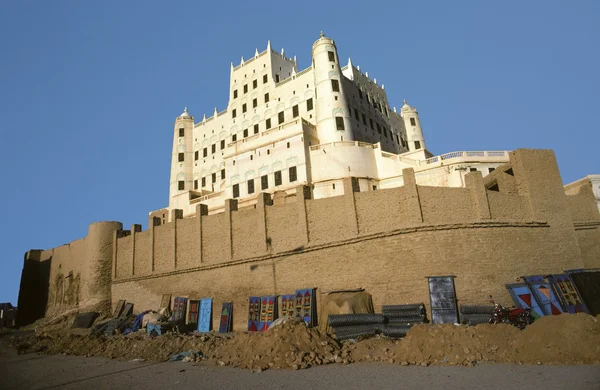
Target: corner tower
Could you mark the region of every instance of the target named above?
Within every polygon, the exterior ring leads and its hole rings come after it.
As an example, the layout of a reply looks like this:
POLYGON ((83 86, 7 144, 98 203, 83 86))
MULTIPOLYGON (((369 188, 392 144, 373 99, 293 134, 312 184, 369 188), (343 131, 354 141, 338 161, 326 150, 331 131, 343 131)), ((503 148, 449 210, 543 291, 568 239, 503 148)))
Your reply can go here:
POLYGON ((341 141, 354 141, 351 125, 351 120, 344 92, 343 79, 336 47, 334 41, 321 33, 320 38, 314 42, 312 49, 313 71, 316 95, 316 117, 318 137, 320 144, 341 141))
POLYGON ((177 117, 174 126, 172 157, 170 177, 169 208, 172 209, 174 204, 174 198, 178 195, 182 193, 193 189, 193 162, 194 158, 193 151, 193 129, 194 125, 193 118, 188 112, 186 107, 181 115, 177 117))
POLYGON ((426 149, 425 141, 424 138, 417 110, 413 107, 407 104, 406 98, 403 105, 401 109, 401 115, 403 119, 405 126, 408 145, 409 150, 412 151, 423 149, 426 149))

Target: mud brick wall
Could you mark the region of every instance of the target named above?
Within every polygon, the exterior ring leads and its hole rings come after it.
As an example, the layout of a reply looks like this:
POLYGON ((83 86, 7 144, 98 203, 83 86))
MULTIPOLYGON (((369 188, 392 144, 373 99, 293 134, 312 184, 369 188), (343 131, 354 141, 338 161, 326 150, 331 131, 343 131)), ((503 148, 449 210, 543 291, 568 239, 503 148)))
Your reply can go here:
MULTIPOLYGON (((600 250, 600 224, 595 216, 588 216, 594 201, 586 197, 572 199, 564 193, 554 155, 551 151, 519 150, 511 154, 511 161, 484 179, 478 171, 465 176, 466 189, 416 186, 412 169, 403 171, 404 187, 360 193, 357 178, 344 179, 344 195, 325 199, 310 199, 310 189, 300 186, 290 202, 273 202, 268 194, 260 194, 256 206, 238 210, 236 201, 227 200, 224 213, 209 216, 199 208, 195 217, 154 227, 154 262, 162 264, 149 273, 124 274, 117 273, 112 283, 112 300, 126 299, 135 303, 137 310, 157 308, 162 294, 166 293, 194 298, 213 297, 215 313, 214 322, 216 328, 221 303, 234 301, 234 325, 237 330, 245 329, 248 296, 292 293, 295 289, 315 287, 322 291, 362 287, 372 294, 376 308, 383 304, 418 302, 429 304, 426 276, 455 275, 457 293, 460 303, 484 303, 490 293, 506 303, 511 302, 504 285, 523 275, 553 273, 594 264, 591 260, 600 250), (499 184, 497 189, 489 190, 492 184, 499 184), (171 225, 178 226, 175 237, 171 225)), ((132 241, 120 239, 128 247, 132 241)))

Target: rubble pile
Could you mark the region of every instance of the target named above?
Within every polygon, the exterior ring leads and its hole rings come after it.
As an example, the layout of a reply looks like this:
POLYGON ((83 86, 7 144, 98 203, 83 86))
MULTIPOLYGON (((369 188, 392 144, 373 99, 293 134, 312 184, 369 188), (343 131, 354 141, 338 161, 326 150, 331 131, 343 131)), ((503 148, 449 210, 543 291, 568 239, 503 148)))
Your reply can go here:
POLYGON ((38 330, 35 335, 15 340, 21 352, 41 352, 51 354, 64 354, 122 359, 142 359, 146 361, 166 361, 173 355, 188 351, 197 351, 183 361, 191 362, 205 361, 219 365, 236 367, 260 371, 271 368, 292 369, 302 369, 329 363, 349 363, 371 361, 405 365, 471 365, 482 363, 567 364, 600 364, 600 318, 584 314, 542 317, 522 331, 512 326, 503 324, 497 325, 483 324, 474 326, 438 325, 417 325, 411 328, 406 337, 396 340, 381 336, 360 340, 351 340, 341 343, 314 328, 308 328, 302 323, 289 321, 274 327, 265 332, 251 332, 220 334, 215 332, 186 335, 171 333, 152 338, 143 332, 135 332, 129 335, 104 336, 73 330, 38 330))

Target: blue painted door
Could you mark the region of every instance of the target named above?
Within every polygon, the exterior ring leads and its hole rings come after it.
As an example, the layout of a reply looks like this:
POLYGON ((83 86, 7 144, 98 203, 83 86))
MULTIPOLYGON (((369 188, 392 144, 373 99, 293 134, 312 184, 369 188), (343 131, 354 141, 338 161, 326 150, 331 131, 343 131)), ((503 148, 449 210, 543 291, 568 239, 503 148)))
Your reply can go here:
POLYGON ((565 274, 555 274, 547 276, 547 278, 554 291, 555 295, 561 303, 562 306, 565 311, 573 314, 581 312, 585 313, 589 313, 589 312, 574 284, 569 275, 565 274))
POLYGON ((526 283, 530 285, 530 290, 533 292, 539 303, 541 308, 545 315, 558 315, 563 313, 563 310, 551 286, 542 275, 538 275, 536 276, 529 276, 523 277, 526 283))
POLYGON ((528 285, 524 283, 518 283, 516 284, 510 284, 506 285, 516 307, 521 308, 528 308, 532 309, 532 317, 538 318, 545 315, 539 304, 535 296, 531 291, 528 285))
POLYGON ((212 298, 203 298, 200 302, 200 309, 198 323, 198 332, 210 332, 211 325, 212 319, 212 298))

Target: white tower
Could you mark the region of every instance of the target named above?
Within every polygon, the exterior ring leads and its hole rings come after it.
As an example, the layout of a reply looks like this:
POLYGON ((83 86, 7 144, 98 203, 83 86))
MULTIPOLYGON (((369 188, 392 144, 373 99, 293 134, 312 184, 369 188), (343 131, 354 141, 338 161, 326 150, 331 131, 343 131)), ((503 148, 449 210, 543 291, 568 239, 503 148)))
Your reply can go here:
POLYGON ((406 98, 403 105, 401 109, 401 115, 403 119, 405 125, 406 133, 409 149, 411 151, 426 149, 425 141, 421 127, 417 110, 413 107, 407 104, 406 98))
POLYGON ((170 178, 170 191, 169 195, 170 203, 170 208, 176 208, 174 204, 174 197, 179 194, 193 189, 193 163, 194 159, 193 144, 193 118, 188 112, 186 107, 184 111, 175 121, 174 128, 172 155, 170 178))
POLYGON ((341 71, 336 47, 334 42, 331 38, 325 37, 322 32, 320 38, 314 42, 312 49, 313 65, 313 71, 316 94, 316 115, 317 129, 320 143, 326 143, 340 141, 350 141, 354 139, 351 126, 351 114, 348 110, 343 88, 343 77, 341 71))

